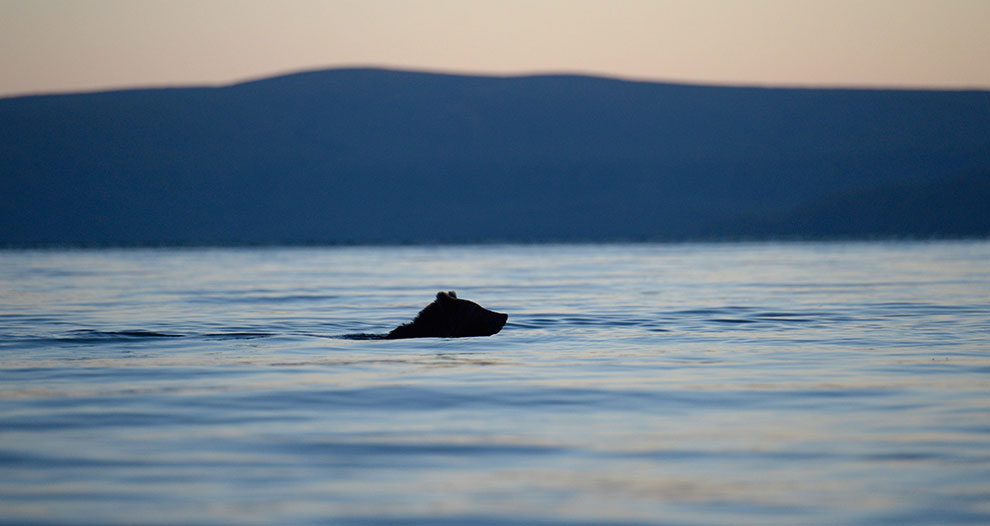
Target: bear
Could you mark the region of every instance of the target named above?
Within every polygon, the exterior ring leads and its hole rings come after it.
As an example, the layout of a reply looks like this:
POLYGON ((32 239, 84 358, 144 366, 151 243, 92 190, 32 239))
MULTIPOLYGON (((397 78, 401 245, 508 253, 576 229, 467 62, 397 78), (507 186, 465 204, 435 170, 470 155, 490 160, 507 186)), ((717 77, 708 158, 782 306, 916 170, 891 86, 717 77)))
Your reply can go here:
POLYGON ((499 332, 506 323, 508 315, 489 310, 473 302, 457 298, 455 291, 439 291, 434 302, 421 310, 412 322, 401 325, 387 334, 384 339, 394 339, 428 337, 459 337, 490 336, 499 332))

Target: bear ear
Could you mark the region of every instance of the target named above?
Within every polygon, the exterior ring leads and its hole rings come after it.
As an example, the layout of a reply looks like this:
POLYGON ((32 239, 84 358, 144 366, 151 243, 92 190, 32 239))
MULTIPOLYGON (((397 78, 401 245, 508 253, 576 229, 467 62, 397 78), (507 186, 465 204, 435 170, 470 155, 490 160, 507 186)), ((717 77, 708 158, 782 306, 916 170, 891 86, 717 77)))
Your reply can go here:
POLYGON ((450 296, 450 297, 456 299, 457 297, 456 292, 452 290, 451 290, 446 293, 450 296))
POLYGON ((439 292, 438 292, 436 296, 437 300, 447 300, 451 299, 447 292, 441 291, 439 292))

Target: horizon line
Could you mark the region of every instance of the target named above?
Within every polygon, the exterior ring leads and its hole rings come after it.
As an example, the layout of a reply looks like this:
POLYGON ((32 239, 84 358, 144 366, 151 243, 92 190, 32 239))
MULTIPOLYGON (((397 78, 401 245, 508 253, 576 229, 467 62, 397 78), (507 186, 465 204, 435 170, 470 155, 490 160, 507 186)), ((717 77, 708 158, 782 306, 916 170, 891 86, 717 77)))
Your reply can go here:
POLYGON ((575 77, 633 83, 696 87, 754 89, 862 91, 927 91, 950 92, 990 92, 990 86, 954 85, 842 83, 812 83, 790 82, 771 83, 694 80, 640 77, 617 74, 575 70, 526 70, 509 73, 431 68, 422 68, 376 64, 355 63, 285 70, 245 77, 231 81, 213 82, 168 82, 57 90, 46 90, 0 94, 0 100, 21 98, 109 93, 133 91, 147 91, 181 89, 221 89, 286 77, 334 71, 376 71, 470 78, 513 79, 548 77, 575 77))

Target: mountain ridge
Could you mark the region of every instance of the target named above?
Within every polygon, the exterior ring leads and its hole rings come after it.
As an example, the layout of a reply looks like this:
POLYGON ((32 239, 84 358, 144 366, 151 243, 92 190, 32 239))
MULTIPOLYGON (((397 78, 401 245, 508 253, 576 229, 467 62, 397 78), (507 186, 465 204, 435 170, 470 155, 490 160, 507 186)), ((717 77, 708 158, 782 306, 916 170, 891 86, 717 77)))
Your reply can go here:
POLYGON ((707 82, 696 82, 672 79, 651 79, 590 73, 559 71, 502 74, 498 73, 468 73, 440 70, 426 70, 371 66, 348 66, 344 67, 304 69, 219 83, 157 84, 17 93, 0 96, 0 100, 96 95, 132 92, 149 92, 209 89, 224 89, 325 74, 360 72, 439 77, 487 79, 565 78, 599 80, 609 82, 699 88, 758 90, 827 91, 871 92, 882 91, 896 92, 945 93, 990 93, 990 88, 970 86, 934 86, 930 87, 886 85, 839 85, 707 82))
MULTIPOLYGON (((99 243, 349 243, 612 240, 931 235, 908 228, 882 232, 787 226, 792 213, 836 194, 863 192, 899 182, 932 191, 931 183, 962 178, 981 183, 990 178, 990 92, 697 86, 570 75, 479 76, 358 68, 303 72, 215 87, 176 87, 0 99, 0 244, 99 243)), ((986 228, 954 219, 949 223, 963 225, 937 235, 987 236, 986 228)))

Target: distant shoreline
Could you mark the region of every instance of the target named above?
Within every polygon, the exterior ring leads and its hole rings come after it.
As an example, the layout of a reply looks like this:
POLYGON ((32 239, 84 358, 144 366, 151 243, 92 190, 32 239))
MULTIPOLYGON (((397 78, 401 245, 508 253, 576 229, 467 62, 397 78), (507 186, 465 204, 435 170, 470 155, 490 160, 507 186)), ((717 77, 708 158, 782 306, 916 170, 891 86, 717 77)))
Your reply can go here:
POLYGON ((575 75, 485 77, 373 69, 318 70, 215 88, 178 88, 0 99, 0 246, 27 244, 320 244, 649 241, 765 239, 980 238, 990 234, 990 91, 767 89, 636 82, 575 75))

